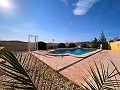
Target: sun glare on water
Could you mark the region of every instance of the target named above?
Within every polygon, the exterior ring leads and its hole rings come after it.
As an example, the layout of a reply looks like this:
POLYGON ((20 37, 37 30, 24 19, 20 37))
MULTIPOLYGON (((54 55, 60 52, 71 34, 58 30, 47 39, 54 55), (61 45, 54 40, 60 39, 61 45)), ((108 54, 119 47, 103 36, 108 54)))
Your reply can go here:
POLYGON ((11 4, 10 4, 9 0, 0 0, 0 6, 5 9, 7 9, 11 8, 11 4))

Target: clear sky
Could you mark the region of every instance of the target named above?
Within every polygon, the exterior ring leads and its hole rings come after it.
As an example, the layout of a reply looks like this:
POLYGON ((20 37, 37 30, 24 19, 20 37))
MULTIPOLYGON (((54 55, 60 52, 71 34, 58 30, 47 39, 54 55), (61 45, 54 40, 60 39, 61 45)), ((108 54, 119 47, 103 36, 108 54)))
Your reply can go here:
POLYGON ((95 37, 99 38, 100 35, 102 30, 103 30, 107 40, 114 38, 112 37, 120 36, 120 0, 0 0, 0 38, 3 40, 16 40, 27 41, 28 35, 28 34, 37 35, 39 36, 39 41, 51 42, 53 38, 54 40, 55 38, 55 42, 67 42, 65 41, 71 42, 90 41, 95 37))

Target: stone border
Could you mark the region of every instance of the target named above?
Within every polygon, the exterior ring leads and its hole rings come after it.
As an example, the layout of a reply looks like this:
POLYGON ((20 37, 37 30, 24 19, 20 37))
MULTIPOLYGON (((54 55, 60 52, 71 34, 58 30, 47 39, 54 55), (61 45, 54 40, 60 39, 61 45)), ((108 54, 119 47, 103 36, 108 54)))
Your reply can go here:
MULTIPOLYGON (((97 49, 97 50, 90 52, 89 52, 85 54, 80 55, 68 54, 70 53, 64 54, 55 54, 51 53, 56 50, 51 50, 46 54, 53 56, 73 56, 79 58, 85 58, 90 56, 103 50, 101 49, 97 49)), ((63 49, 55 49, 58 50, 65 50, 63 49)), ((74 48, 69 48, 72 49, 74 48)), ((86 49, 85 47, 84 49, 86 49)))
POLYGON ((102 49, 98 49, 96 50, 85 54, 79 55, 72 55, 79 58, 85 58, 97 53, 101 51, 102 51, 102 49))

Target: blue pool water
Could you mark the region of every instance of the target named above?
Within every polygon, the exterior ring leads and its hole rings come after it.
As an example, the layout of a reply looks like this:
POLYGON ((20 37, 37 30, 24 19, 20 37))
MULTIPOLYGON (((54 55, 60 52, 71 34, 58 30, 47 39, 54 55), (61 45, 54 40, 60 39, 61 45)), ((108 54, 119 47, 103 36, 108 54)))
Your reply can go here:
POLYGON ((60 50, 56 50, 51 53, 55 54, 68 54, 69 53, 70 54, 79 55, 87 53, 95 50, 96 49, 87 49, 78 48, 74 49, 66 49, 62 50, 64 49, 60 50))

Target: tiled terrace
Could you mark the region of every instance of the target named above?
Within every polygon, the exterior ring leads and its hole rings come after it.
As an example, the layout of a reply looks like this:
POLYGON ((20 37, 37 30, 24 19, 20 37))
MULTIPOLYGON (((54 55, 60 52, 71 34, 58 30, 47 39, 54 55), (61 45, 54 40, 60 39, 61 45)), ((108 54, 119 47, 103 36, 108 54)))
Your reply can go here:
POLYGON ((88 77, 89 75, 89 74, 87 70, 87 68, 88 70, 90 65, 94 66, 94 61, 95 61, 97 65, 98 65, 100 61, 103 61, 105 65, 109 65, 107 64, 110 63, 109 58, 111 58, 115 64, 116 64, 119 69, 120 69, 120 59, 119 61, 120 57, 120 52, 117 52, 109 50, 104 50, 102 51, 97 53, 87 58, 78 58, 71 56, 67 56, 61 57, 63 56, 58 56, 54 57, 54 56, 45 55, 45 52, 41 51, 37 51, 34 53, 33 54, 41 60, 50 66, 54 69, 56 70, 64 76, 73 81, 79 85, 80 85, 81 82, 83 82, 83 80, 81 76, 85 76, 85 73, 88 77))
MULTIPOLYGON (((79 85, 80 85, 81 82, 84 82, 81 76, 85 76, 85 73, 88 77, 89 75, 89 74, 87 70, 87 68, 88 70, 90 65, 94 66, 94 61, 95 61, 97 65, 98 65, 100 61, 105 62, 103 63, 107 66, 109 64, 110 64, 109 58, 113 60, 114 64, 115 63, 119 70, 120 70, 120 52, 117 52, 109 50, 104 50, 102 51, 97 53, 87 58, 78 58, 71 56, 63 56, 65 57, 59 56, 55 56, 57 57, 46 55, 42 52, 38 51, 35 52, 37 53, 33 53, 35 56, 39 58, 44 62, 50 66, 54 69, 56 70, 64 76, 73 81, 79 85)), ((111 68, 110 66, 111 70, 113 68, 111 64, 111 68)))
POLYGON ((51 56, 44 54, 47 52, 45 51, 34 51, 36 52, 31 54, 33 54, 42 61, 49 65, 50 66, 54 69, 56 70, 64 76, 71 80, 79 85, 80 85, 81 82, 84 82, 81 76, 85 76, 85 72, 88 77, 89 77, 89 72, 88 74, 87 68, 88 70, 90 65, 94 66, 94 60, 99 67, 99 63, 101 60, 104 64, 106 68, 108 64, 110 65, 110 69, 109 71, 113 70, 113 67, 110 62, 109 59, 112 59, 116 66, 117 66, 118 70, 120 70, 120 51, 102 50, 104 51, 102 51, 97 53, 87 58, 78 58, 71 56, 63 56, 65 57, 59 56, 51 56))

